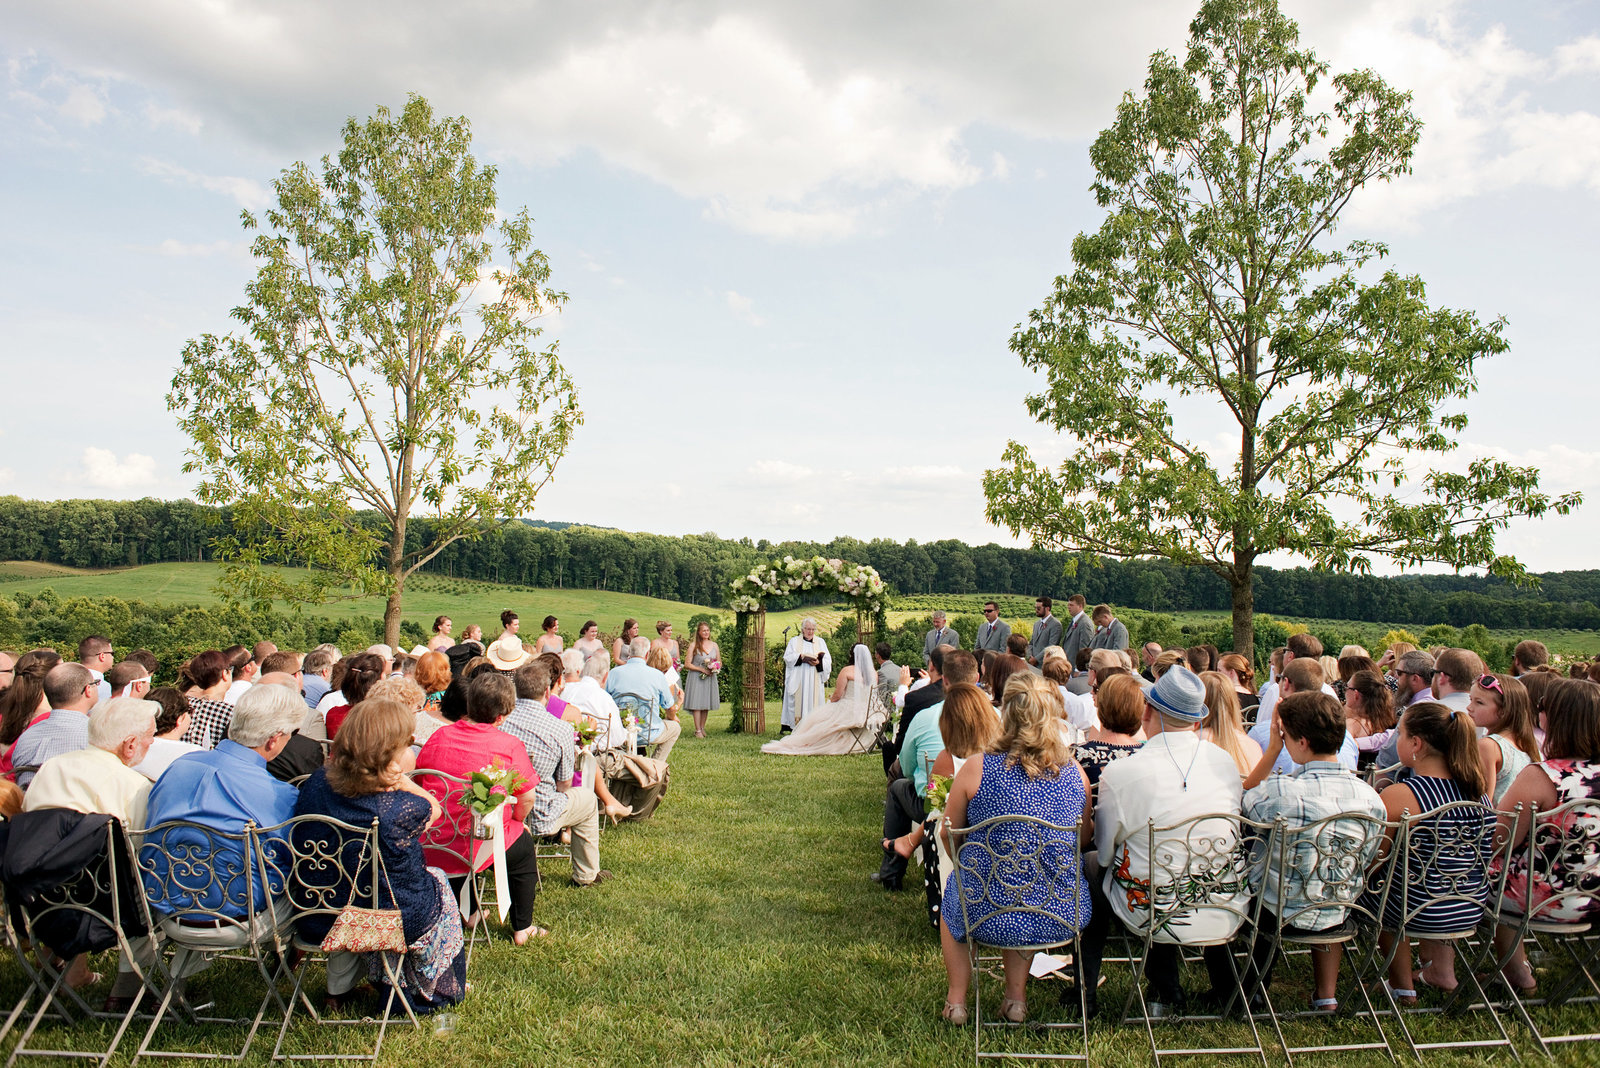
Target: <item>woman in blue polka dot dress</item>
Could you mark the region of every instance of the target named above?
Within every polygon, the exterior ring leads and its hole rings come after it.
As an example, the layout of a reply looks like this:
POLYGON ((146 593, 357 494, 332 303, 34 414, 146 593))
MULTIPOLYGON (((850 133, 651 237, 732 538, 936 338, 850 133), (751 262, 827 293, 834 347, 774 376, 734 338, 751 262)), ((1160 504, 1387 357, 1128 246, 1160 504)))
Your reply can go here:
MULTIPOLYGON (((967 1022, 971 966, 965 942, 969 935, 991 946, 1049 946, 1068 941, 1089 920, 1090 900, 1081 860, 1081 834, 1074 840, 1032 824, 1018 823, 974 834, 963 842, 944 892, 940 925, 942 950, 950 983, 942 1016, 956 1025, 967 1022), (968 905, 964 914, 960 900, 964 879, 968 905)), ((967 761, 951 785, 946 811, 951 827, 969 827, 998 816, 1031 816, 1062 827, 1082 827, 1088 796, 1087 779, 1061 738, 1062 702, 1056 687, 1040 677, 1021 672, 1009 679, 1001 703, 1002 735, 987 753, 967 761)), ((1032 952, 1004 952, 1005 990, 1000 1016, 1016 1023, 1026 1019, 1025 988, 1032 952)), ((951 686, 945 702, 965 699, 963 691, 974 687, 951 686)))

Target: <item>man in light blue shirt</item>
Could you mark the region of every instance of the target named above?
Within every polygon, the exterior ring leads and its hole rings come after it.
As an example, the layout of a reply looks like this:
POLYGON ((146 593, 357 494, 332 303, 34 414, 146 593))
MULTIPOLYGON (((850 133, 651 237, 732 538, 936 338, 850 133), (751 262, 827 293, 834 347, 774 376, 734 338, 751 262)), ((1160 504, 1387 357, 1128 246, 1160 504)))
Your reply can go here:
POLYGON ((644 659, 649 651, 650 642, 643 637, 634 639, 629 648, 629 660, 611 669, 606 682, 606 691, 616 702, 624 714, 631 709, 640 717, 639 742, 655 745, 654 758, 666 761, 682 729, 676 721, 664 719, 661 714, 676 703, 669 682, 662 672, 649 666, 644 659))
MULTIPOLYGON (((1295 693, 1320 691, 1334 697, 1330 687, 1326 686, 1320 663, 1308 657, 1292 659, 1285 667, 1279 678, 1279 700, 1295 693)), ((1250 734, 1267 753, 1272 747, 1272 716, 1262 714, 1250 734)), ((1338 752, 1338 761, 1352 772, 1357 768, 1359 753, 1354 741, 1347 731, 1338 752)), ((1272 770, 1286 774, 1298 771, 1301 767, 1292 760, 1287 747, 1281 747, 1272 770)))

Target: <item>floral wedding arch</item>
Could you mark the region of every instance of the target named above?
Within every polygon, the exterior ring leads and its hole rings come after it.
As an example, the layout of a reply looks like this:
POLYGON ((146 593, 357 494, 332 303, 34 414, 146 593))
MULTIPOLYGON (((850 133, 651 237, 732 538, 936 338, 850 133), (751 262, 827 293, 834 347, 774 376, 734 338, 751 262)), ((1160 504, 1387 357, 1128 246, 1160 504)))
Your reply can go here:
POLYGON ((852 603, 856 611, 858 640, 865 641, 875 619, 887 608, 888 596, 886 585, 873 567, 820 557, 798 558, 788 556, 757 567, 730 583, 730 607, 734 610, 742 644, 742 692, 740 705, 744 730, 760 733, 765 729, 765 605, 768 599, 819 590, 839 593, 852 603))

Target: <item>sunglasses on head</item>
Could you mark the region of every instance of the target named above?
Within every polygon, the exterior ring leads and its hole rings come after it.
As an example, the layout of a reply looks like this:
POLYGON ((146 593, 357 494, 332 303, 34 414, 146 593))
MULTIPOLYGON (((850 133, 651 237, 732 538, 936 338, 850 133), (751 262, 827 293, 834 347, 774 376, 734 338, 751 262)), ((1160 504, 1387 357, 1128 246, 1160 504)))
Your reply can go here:
POLYGON ((1481 687, 1487 690, 1491 690, 1498 693, 1503 697, 1505 696, 1504 691, 1498 679, 1493 674, 1483 674, 1477 680, 1477 684, 1481 687))

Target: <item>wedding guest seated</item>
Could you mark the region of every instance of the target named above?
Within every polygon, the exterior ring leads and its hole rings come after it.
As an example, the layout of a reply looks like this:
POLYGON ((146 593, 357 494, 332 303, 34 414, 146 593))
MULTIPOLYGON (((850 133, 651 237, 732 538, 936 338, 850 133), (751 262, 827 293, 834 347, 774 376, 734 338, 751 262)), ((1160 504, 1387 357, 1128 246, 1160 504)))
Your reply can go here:
POLYGON ((573 787, 577 755, 573 726, 550 715, 544 704, 549 688, 549 674, 542 657, 518 669, 514 677, 517 701, 501 728, 522 743, 539 778, 526 827, 536 835, 549 836, 571 830, 572 884, 586 887, 611 878, 611 872, 600 867, 599 810, 595 791, 573 787))
MULTIPOLYGON (((1512 848, 1504 898, 1515 917, 1533 907, 1538 920, 1562 923, 1592 923, 1600 918, 1600 895, 1577 892, 1594 888, 1600 880, 1600 830, 1584 814, 1562 814, 1560 827, 1549 830, 1553 839, 1558 833, 1574 845, 1542 860, 1537 871, 1530 871, 1528 849, 1518 849, 1529 833, 1528 813, 1536 806, 1541 815, 1570 802, 1600 800, 1600 687, 1587 681, 1555 678, 1545 686, 1539 713, 1540 726, 1546 734, 1542 760, 1522 770, 1498 802, 1501 828, 1509 834, 1512 848)), ((1500 924, 1495 932, 1495 946, 1506 980, 1527 996, 1538 988, 1516 926, 1500 924)))
POLYGON ((330 678, 333 665, 340 659, 339 649, 331 645, 324 644, 316 647, 307 654, 301 665, 302 679, 302 690, 307 708, 314 711, 331 688, 330 678))
MULTIPOLYGON (((1282 819, 1281 830, 1291 834, 1313 824, 1344 815, 1367 816, 1379 821, 1387 818, 1384 803, 1370 786, 1337 761, 1346 728, 1344 708, 1328 694, 1313 692, 1292 694, 1277 703, 1268 755, 1275 761, 1278 749, 1287 749, 1299 772, 1273 776, 1243 795, 1243 814, 1253 821, 1270 824, 1282 819)), ((1346 873, 1340 878, 1349 883, 1349 873, 1366 870, 1378 853, 1379 837, 1366 831, 1373 825, 1335 821, 1321 824, 1318 841, 1336 841, 1359 849, 1318 864, 1312 842, 1295 842, 1287 872, 1280 871, 1278 851, 1269 851, 1264 871, 1255 873, 1263 910, 1252 951, 1252 964, 1264 987, 1270 987, 1276 953, 1271 938, 1280 916, 1287 920, 1286 935, 1307 935, 1340 927, 1348 914, 1336 895, 1330 895, 1326 879, 1329 871, 1346 873)), ((1310 1006, 1314 1011, 1334 1012, 1342 943, 1311 946, 1315 991, 1310 1006)))
POLYGON ((1200 674, 1205 687, 1207 713, 1200 730, 1200 737, 1222 748, 1233 760, 1242 778, 1253 770, 1261 757, 1262 747, 1245 733, 1240 708, 1232 681, 1221 673, 1208 670, 1200 674))
MULTIPOLYGON (((460 909, 444 870, 428 866, 420 837, 444 814, 438 800, 408 777, 415 712, 402 702, 380 697, 363 702, 351 710, 331 748, 326 765, 313 773, 300 790, 294 814, 330 817, 363 828, 377 821, 379 849, 386 877, 378 907, 399 910, 410 952, 398 972, 402 980, 401 993, 415 1011, 429 1012, 460 1001, 466 993, 466 957, 460 909)), ((384 976, 378 954, 331 953, 327 966, 328 1008, 337 1011, 355 999, 363 968, 376 979, 384 976)), ((314 944, 326 937, 333 918, 324 914, 302 920, 299 935, 314 944)), ((332 897, 342 901, 350 895, 350 881, 363 873, 343 870, 332 897)), ((318 833, 315 825, 295 827, 296 844, 306 849, 318 833)), ((531 890, 526 913, 531 917, 531 890)), ((302 907, 315 903, 298 899, 302 907)))
MULTIPOLYGON (((1141 939, 1150 921, 1149 901, 1160 889, 1151 887, 1151 827, 1172 827, 1196 816, 1239 811, 1243 789, 1237 767, 1225 751, 1199 737, 1197 730, 1206 713, 1204 683, 1186 667, 1175 663, 1162 672, 1145 697, 1142 725, 1148 740, 1137 753, 1105 766, 1100 775, 1094 820, 1097 861, 1104 879, 1090 879, 1094 910, 1082 940, 1084 963, 1081 978, 1092 1014, 1105 944, 1115 921, 1141 939)), ((1144 972, 1149 985, 1147 1010, 1153 1018, 1181 1014, 1188 1003, 1180 982, 1180 943, 1226 940, 1236 931, 1249 894, 1241 887, 1237 892, 1209 899, 1215 907, 1199 906, 1174 923, 1163 924, 1146 956, 1144 972)), ((1190 856, 1189 839, 1182 830, 1154 837, 1162 861, 1154 876, 1159 880, 1180 872, 1190 856)), ((1214 996, 1234 983, 1224 945, 1209 945, 1204 954, 1214 996)), ((1225 850, 1236 834, 1231 824, 1220 822, 1204 836, 1212 847, 1225 850)))
MULTIPOLYGON (((437 729, 416 758, 416 767, 469 780, 473 772, 493 765, 512 770, 521 780, 513 791, 514 799, 499 806, 504 829, 506 866, 511 896, 509 917, 516 945, 525 945, 530 938, 549 934, 532 920, 538 870, 535 843, 522 824, 532 809, 538 777, 522 744, 499 728, 515 707, 515 690, 512 682, 491 668, 472 678, 466 689, 466 718, 437 729)), ((453 891, 458 895, 473 870, 481 870, 487 863, 487 855, 479 849, 484 844, 470 839, 471 817, 458 791, 451 792, 449 782, 419 774, 419 783, 436 796, 443 796, 450 834, 429 851, 430 859, 449 876, 453 891), (474 858, 470 870, 461 858, 474 858)))
POLYGON ((990 662, 986 688, 994 708, 999 709, 1006 685, 1011 677, 1019 673, 1029 671, 1025 659, 1009 654, 1000 654, 992 657, 990 662))
MULTIPOLYGON (((972 689, 962 685, 952 688, 939 712, 939 729, 944 748, 934 760, 930 768, 930 776, 953 777, 972 755, 983 753, 1000 731, 999 720, 990 706, 973 700, 972 689)), ((882 844, 884 849, 892 849, 907 859, 925 839, 926 822, 917 825, 908 833, 892 840, 886 839, 882 844)))
MULTIPOLYGON (((1275 708, 1276 700, 1297 692, 1323 692, 1332 696, 1332 688, 1326 685, 1326 677, 1318 660, 1309 656, 1294 656, 1285 666, 1278 680, 1277 696, 1272 703, 1275 708)), ((1354 739, 1349 737, 1347 729, 1347 736, 1339 751, 1339 761, 1350 770, 1357 770, 1359 755, 1354 739)), ((1250 736, 1257 744, 1264 747, 1270 740, 1271 715, 1267 714, 1251 729, 1250 736)), ((1295 770, 1292 760, 1287 750, 1282 750, 1272 771, 1287 774, 1295 770)), ((1261 780, 1251 777, 1246 780, 1246 788, 1255 786, 1261 780)))
MULTIPOLYGON (((605 689, 610 667, 608 654, 602 651, 583 659, 576 680, 571 677, 571 661, 563 653, 563 661, 568 680, 563 692, 564 698, 597 724, 599 729, 593 746, 596 753, 626 745, 626 734, 617 704, 605 689)), ((567 650, 568 655, 576 650, 567 650)))
POLYGON ((1096 709, 1100 724, 1098 729, 1091 731, 1088 739, 1075 747, 1074 756, 1092 786, 1097 785, 1102 772, 1107 765, 1136 753, 1143 743, 1139 736, 1145 705, 1143 690, 1134 676, 1126 674, 1108 678, 1099 685, 1096 697, 1096 709))
POLYGON ((415 744, 424 744, 434 731, 447 722, 441 711, 442 698, 452 679, 448 658, 441 652, 434 650, 426 653, 419 658, 412 679, 422 690, 425 696, 423 711, 416 716, 415 744))
POLYGON ((1013 633, 1006 638, 1006 652, 1010 655, 1018 656, 1026 661, 1028 650, 1028 638, 1020 633, 1013 633))
POLYGON ((61 661, 60 655, 51 650, 34 650, 22 655, 14 663, 11 683, 0 696, 0 772, 8 782, 15 777, 13 769, 19 765, 14 762, 15 748, 21 736, 27 729, 49 718, 51 707, 44 690, 46 677, 61 661))
MULTIPOLYGON (((1414 821, 1408 834, 1407 869, 1394 874, 1409 884, 1411 901, 1440 898, 1404 920, 1408 938, 1422 935, 1424 969, 1417 975, 1428 985, 1447 991, 1456 989, 1453 948, 1448 942, 1426 939, 1428 933, 1451 933, 1473 928, 1482 918, 1484 902, 1464 899, 1467 890, 1488 890, 1483 875, 1484 857, 1474 844, 1488 841, 1494 822, 1492 813, 1460 809, 1414 821)), ((1397 729, 1396 754, 1409 773, 1380 793, 1390 821, 1430 813, 1444 805, 1465 801, 1486 802, 1490 785, 1479 758, 1475 725, 1465 712, 1431 701, 1409 706, 1397 729)), ((1391 893, 1383 903, 1383 929, 1379 935, 1380 950, 1392 956, 1388 980, 1397 1003, 1415 1004, 1411 946, 1394 947, 1402 920, 1402 895, 1391 893)), ((1370 891, 1362 901, 1375 910, 1380 901, 1370 891)))
MULTIPOLYGON (((926 819, 926 791, 930 764, 946 747, 938 726, 943 701, 922 711, 903 734, 897 760, 903 775, 891 781, 887 787, 882 841, 891 842, 908 833, 926 819)), ((976 690, 976 659, 970 651, 942 646, 935 649, 943 668, 944 700, 956 686, 969 686, 976 690)), ((888 890, 902 889, 907 859, 890 847, 884 847, 879 871, 871 878, 888 890)))
MULTIPOLYGON (((79 751, 88 745, 88 716, 98 702, 99 684, 88 669, 77 663, 67 662, 53 668, 44 676, 43 693, 52 711, 22 732, 13 750, 12 763, 15 768, 38 767, 57 755, 79 751)), ((16 775, 17 785, 28 791, 33 773, 23 772, 16 775)))
MULTIPOLYGON (((85 747, 46 759, 26 791, 23 809, 26 813, 53 808, 108 815, 118 820, 126 831, 144 827, 151 782, 132 768, 143 759, 152 741, 160 706, 150 701, 119 697, 93 709, 85 721, 85 747)), ((106 1006, 108 1011, 126 1010, 124 999, 138 990, 139 981, 129 959, 119 961, 119 975, 106 1006)), ((66 983, 76 988, 94 981, 82 955, 69 965, 66 983)), ((57 670, 68 668, 89 678, 89 688, 97 694, 98 687, 87 670, 76 664, 62 664, 57 670)), ((132 948, 140 961, 145 962, 151 947, 142 937, 132 948)))
MULTIPOLYGON (((1090 895, 1077 849, 1053 840, 1037 825, 1018 824, 976 832, 952 850, 960 862, 948 879, 940 912, 941 946, 949 983, 942 1018, 958 1025, 967 1023, 971 962, 965 943, 970 936, 993 945, 1048 945, 1070 940, 1089 918, 1090 895), (967 930, 960 900, 962 895, 1041 911, 1006 913, 967 930), (1012 855, 1040 854, 1040 862, 1014 874, 996 860, 1012 855)), ((1063 742, 1056 724, 1059 698, 1053 684, 1028 672, 1013 676, 1002 697, 1000 737, 987 752, 965 763, 952 782, 946 810, 949 827, 962 830, 998 816, 1031 816, 1081 833, 1088 828, 1088 782, 1063 742)), ((1026 1020, 1025 987, 1032 955, 1014 950, 1002 951, 1005 989, 999 1016, 1014 1023, 1026 1020)), ((953 687, 947 704, 957 696, 953 687)))
POLYGON ((1241 654, 1233 652, 1219 656, 1217 670, 1226 676, 1232 681, 1240 707, 1242 717, 1248 725, 1253 725, 1260 702, 1260 698, 1256 691, 1254 670, 1249 660, 1241 654))
POLYGON ((219 650, 209 650, 194 657, 180 669, 178 686, 190 703, 193 718, 183 740, 207 749, 213 748, 225 736, 234 708, 225 699, 232 682, 232 664, 227 655, 219 650))
POLYGON ((324 722, 329 740, 335 739, 339 726, 352 707, 367 698, 369 690, 387 675, 387 665, 384 656, 366 651, 350 658, 340 685, 341 702, 329 708, 324 715, 324 722))
POLYGON ((1396 722, 1393 706, 1393 695, 1383 678, 1376 670, 1362 670, 1353 674, 1346 685, 1344 703, 1349 731, 1358 751, 1358 769, 1362 770, 1375 764, 1379 752, 1391 739, 1396 722))
POLYGON ((145 758, 135 769, 154 782, 176 760, 187 754, 202 751, 200 747, 181 740, 189 725, 192 715, 189 703, 175 687, 160 687, 148 692, 146 699, 159 705, 161 710, 157 717, 156 735, 145 758))
POLYGON ((945 679, 942 670, 946 646, 937 646, 928 655, 928 666, 923 674, 924 684, 910 688, 901 696, 897 688, 897 703, 903 708, 895 738, 886 740, 882 746, 882 759, 886 774, 891 779, 901 777, 903 766, 897 763, 902 744, 912 724, 921 713, 944 701, 945 679))
POLYGON ((629 648, 629 659, 610 670, 606 685, 607 691, 620 707, 626 703, 637 709, 641 722, 638 738, 641 745, 656 744, 654 758, 666 762, 682 728, 675 719, 666 718, 663 714, 674 707, 676 699, 663 672, 647 663, 646 658, 651 651, 650 642, 643 638, 633 638, 629 648))
MULTIPOLYGON (((306 718, 302 716, 300 723, 291 731, 280 752, 268 761, 267 770, 279 782, 294 784, 323 765, 325 754, 324 743, 310 739, 301 730, 306 718)), ((284 672, 264 673, 258 680, 257 687, 268 687, 285 690, 298 696, 299 692, 295 676, 284 672)))
POLYGON ((1523 769, 1543 759, 1535 737, 1533 713, 1527 690, 1521 681, 1511 675, 1486 673, 1476 680, 1470 690, 1468 712, 1477 727, 1486 734, 1478 741, 1479 755, 1487 776, 1492 784, 1492 800, 1497 803, 1523 769))

